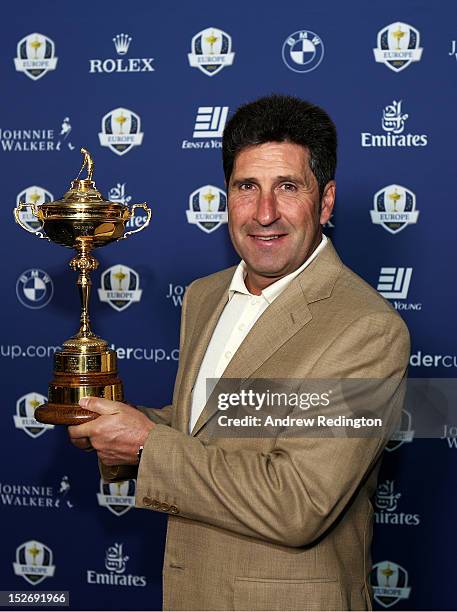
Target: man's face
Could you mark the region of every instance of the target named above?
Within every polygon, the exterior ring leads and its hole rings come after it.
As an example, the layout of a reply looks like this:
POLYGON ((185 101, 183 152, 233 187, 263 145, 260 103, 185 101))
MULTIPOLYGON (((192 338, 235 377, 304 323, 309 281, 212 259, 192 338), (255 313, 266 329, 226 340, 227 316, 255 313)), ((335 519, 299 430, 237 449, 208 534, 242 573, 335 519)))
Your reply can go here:
POLYGON ((228 187, 229 232, 235 248, 247 265, 246 285, 251 292, 259 294, 265 287, 297 269, 313 252, 321 240, 321 225, 327 222, 331 215, 335 196, 335 184, 332 180, 326 185, 320 206, 318 183, 309 166, 309 151, 303 146, 286 142, 270 142, 264 144, 247 147, 237 154, 228 187))

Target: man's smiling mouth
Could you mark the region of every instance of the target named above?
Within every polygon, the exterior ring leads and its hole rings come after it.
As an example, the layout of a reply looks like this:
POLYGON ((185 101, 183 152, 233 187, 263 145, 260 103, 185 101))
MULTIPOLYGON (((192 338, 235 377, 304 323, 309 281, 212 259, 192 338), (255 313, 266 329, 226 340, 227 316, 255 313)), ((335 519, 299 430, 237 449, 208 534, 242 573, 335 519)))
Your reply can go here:
POLYGON ((278 240, 286 236, 286 234, 272 234, 268 235, 260 234, 259 235, 253 234, 249 234, 249 237, 257 241, 268 242, 270 242, 278 240))

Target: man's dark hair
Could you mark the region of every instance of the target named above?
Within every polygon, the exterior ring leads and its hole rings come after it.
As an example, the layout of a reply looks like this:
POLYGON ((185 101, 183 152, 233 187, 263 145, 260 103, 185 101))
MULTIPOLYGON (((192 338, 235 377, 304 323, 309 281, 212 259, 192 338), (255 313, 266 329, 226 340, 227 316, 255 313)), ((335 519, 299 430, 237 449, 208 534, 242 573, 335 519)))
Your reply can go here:
POLYGON ((325 111, 319 107, 296 97, 275 94, 264 97, 240 107, 227 123, 223 136, 223 165, 225 177, 228 185, 233 168, 236 155, 244 148, 269 142, 288 142, 301 145, 307 148, 310 154, 309 165, 318 182, 320 197, 322 197, 325 185, 335 177, 337 154, 337 137, 335 125, 325 111))

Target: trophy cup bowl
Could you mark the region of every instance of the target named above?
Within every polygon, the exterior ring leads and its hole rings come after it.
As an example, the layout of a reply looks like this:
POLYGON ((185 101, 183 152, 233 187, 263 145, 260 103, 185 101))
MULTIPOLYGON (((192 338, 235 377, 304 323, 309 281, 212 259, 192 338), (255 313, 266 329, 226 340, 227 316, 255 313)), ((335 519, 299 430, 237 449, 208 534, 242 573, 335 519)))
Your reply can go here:
POLYGON ((80 330, 63 344, 63 349, 54 353, 54 377, 49 386, 48 402, 36 408, 35 417, 40 423, 72 425, 83 423, 98 418, 97 414, 79 406, 79 400, 84 397, 95 396, 118 401, 124 401, 123 385, 118 375, 116 353, 108 347, 107 342, 93 333, 91 329, 88 309, 91 285, 90 273, 98 267, 98 261, 91 255, 94 249, 125 238, 141 231, 149 224, 152 212, 146 203, 127 205, 106 200, 97 189, 93 180, 94 163, 88 151, 82 148, 84 159, 80 172, 62 199, 40 205, 21 202, 14 210, 15 221, 24 229, 38 237, 76 250, 76 254, 69 263, 70 267, 79 273, 77 281, 81 303, 80 330), (35 232, 22 222, 20 212, 28 207, 42 225, 42 230, 35 232), (137 208, 143 208, 147 214, 144 224, 134 230, 126 231, 126 224, 134 215, 137 208), (86 179, 79 178, 84 168, 88 169, 86 179))

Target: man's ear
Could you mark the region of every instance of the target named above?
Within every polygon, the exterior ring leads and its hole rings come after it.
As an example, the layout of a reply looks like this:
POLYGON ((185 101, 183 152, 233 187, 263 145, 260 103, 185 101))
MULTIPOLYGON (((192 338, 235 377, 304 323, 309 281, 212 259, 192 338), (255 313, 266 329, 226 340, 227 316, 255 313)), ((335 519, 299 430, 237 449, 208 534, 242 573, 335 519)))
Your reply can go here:
POLYGON ((323 195, 321 200, 320 219, 320 224, 323 225, 327 223, 332 215, 335 202, 336 188, 336 182, 333 180, 327 183, 324 189, 323 195))

